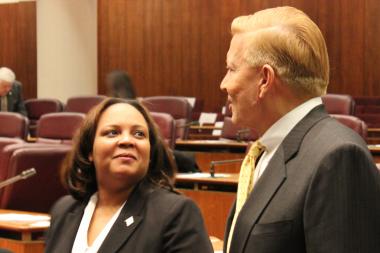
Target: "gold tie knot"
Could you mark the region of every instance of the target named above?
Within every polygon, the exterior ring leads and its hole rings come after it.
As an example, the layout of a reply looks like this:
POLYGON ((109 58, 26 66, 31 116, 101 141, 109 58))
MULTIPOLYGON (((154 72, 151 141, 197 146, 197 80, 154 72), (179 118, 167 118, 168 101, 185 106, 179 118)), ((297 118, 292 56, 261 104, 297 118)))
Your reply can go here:
POLYGON ((255 141, 257 142, 254 142, 250 148, 250 149, 247 155, 253 160, 256 161, 256 160, 265 150, 265 146, 263 146, 259 141, 255 141))

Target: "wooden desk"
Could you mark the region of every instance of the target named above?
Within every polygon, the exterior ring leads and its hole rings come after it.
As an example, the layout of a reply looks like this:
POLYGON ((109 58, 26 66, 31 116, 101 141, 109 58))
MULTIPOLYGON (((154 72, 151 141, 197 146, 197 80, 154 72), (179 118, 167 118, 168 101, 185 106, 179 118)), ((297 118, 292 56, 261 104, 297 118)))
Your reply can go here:
MULTIPOLYGON (((4 248, 10 250, 15 253, 44 253, 44 242, 42 236, 43 233, 48 229, 48 225, 39 225, 34 222, 18 221, 14 221, 9 220, 5 221, 0 221, 0 248, 4 248), (18 237, 22 239, 16 239, 13 237, 18 237), (6 238, 11 237, 13 238, 6 238)), ((22 214, 44 216, 50 219, 50 215, 39 213, 9 210, 0 209, 0 214, 22 214)), ((223 247, 223 241, 213 236, 209 236, 215 251, 221 251, 223 247)))
POLYGON ((368 149, 369 149, 374 159, 375 163, 380 163, 380 146, 376 145, 368 145, 368 149))
MULTIPOLYGON (((176 149, 181 150, 193 151, 202 152, 217 153, 221 153, 225 152, 226 154, 231 153, 237 153, 244 154, 247 146, 247 142, 239 142, 231 140, 176 140, 176 149)), ((373 145, 368 145, 368 148, 373 156, 376 163, 380 163, 380 145, 371 144, 373 145)), ((231 158, 231 155, 223 155, 226 157, 223 159, 236 159, 236 155, 231 158)), ((231 172, 236 172, 235 170, 231 172)), ((244 155, 241 156, 244 157, 244 155)), ((216 160, 218 159, 213 159, 216 160)))
MULTIPOLYGON (((209 173, 189 173, 191 174, 183 173, 179 173, 176 177, 176 185, 187 185, 186 188, 196 190, 215 190, 216 187, 226 187, 233 190, 228 190, 231 192, 236 192, 239 177, 239 173, 215 173, 215 177, 211 177, 209 173)), ((225 189, 220 191, 226 191, 225 189)), ((184 188, 186 187, 181 187, 184 188)))
POLYGON ((208 233, 222 239, 224 236, 224 232, 229 211, 235 199, 238 180, 238 174, 234 173, 225 178, 220 178, 200 177, 195 174, 184 176, 181 174, 177 175, 176 186, 178 190, 196 202, 200 209, 205 222, 208 233))
POLYGON ((246 148, 248 144, 246 143, 248 142, 239 142, 232 140, 222 139, 220 140, 178 140, 177 139, 175 148, 179 150, 193 151, 206 152, 222 152, 241 153, 245 153, 246 148))
MULTIPOLYGON (((8 220, 4 221, 0 221, 0 248, 5 248, 10 250, 16 253, 44 253, 44 248, 43 233, 47 230, 49 226, 47 222, 25 221, 8 220)), ((46 214, 40 213, 29 212, 0 209, 0 215, 5 214, 21 214, 43 216, 47 218, 45 219, 50 219, 50 216, 46 214)))
POLYGON ((189 127, 189 139, 193 139, 210 140, 215 140, 220 138, 220 134, 214 134, 213 130, 222 130, 222 128, 220 127, 216 127, 213 125, 201 125, 203 126, 198 125, 194 125, 189 127))

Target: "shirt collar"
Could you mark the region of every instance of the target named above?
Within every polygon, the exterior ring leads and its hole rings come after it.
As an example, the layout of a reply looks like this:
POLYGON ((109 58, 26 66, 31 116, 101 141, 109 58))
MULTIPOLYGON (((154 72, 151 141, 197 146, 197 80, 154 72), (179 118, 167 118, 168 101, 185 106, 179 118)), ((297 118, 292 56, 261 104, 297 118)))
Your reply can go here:
POLYGON ((284 115, 269 128, 263 135, 259 140, 266 148, 267 151, 269 152, 278 147, 293 128, 315 107, 322 104, 322 100, 321 97, 315 97, 307 101, 296 107, 289 112, 284 115))

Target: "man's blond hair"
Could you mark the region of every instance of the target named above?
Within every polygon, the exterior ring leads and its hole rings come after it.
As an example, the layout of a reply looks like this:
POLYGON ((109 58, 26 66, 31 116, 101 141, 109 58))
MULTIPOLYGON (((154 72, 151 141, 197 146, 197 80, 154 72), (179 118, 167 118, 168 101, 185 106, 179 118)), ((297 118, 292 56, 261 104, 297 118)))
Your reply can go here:
POLYGON ((329 63, 327 50, 324 38, 318 27, 304 12, 292 7, 277 7, 256 12, 252 15, 238 17, 234 19, 231 26, 231 30, 233 35, 241 34, 247 37, 245 41, 247 43, 245 48, 244 59, 250 66, 257 67, 267 64, 273 67, 281 79, 296 90, 309 95, 317 96, 325 94, 329 80, 329 63))

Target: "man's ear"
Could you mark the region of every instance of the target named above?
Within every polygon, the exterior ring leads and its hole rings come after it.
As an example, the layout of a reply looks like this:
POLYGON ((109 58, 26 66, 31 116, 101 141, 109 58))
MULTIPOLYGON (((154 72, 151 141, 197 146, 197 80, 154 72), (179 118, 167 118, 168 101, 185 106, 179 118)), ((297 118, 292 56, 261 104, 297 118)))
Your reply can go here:
POLYGON ((272 87, 274 83, 275 73, 275 72, 271 65, 265 64, 261 67, 260 71, 261 79, 260 78, 259 91, 259 98, 263 98, 266 94, 272 87))
POLYGON ((91 152, 88 157, 89 161, 92 162, 93 162, 93 156, 91 152))

